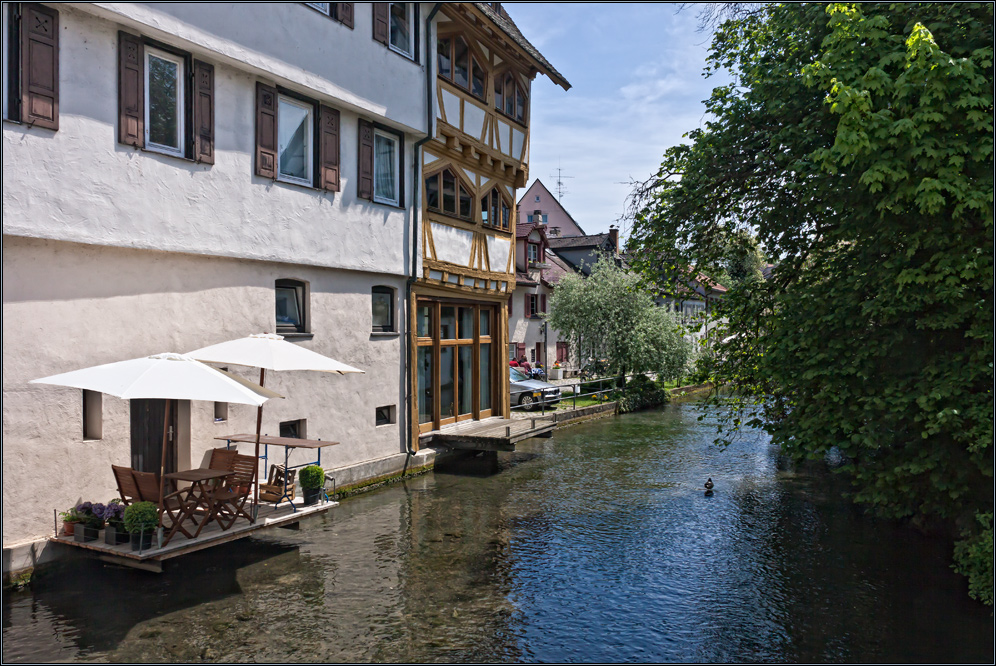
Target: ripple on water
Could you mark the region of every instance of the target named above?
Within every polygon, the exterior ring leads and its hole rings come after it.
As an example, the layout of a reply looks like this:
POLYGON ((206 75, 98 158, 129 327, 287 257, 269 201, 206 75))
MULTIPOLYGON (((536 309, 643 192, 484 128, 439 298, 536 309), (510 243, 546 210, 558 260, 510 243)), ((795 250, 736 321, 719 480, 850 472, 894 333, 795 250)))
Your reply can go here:
POLYGON ((992 626, 988 611, 966 598, 963 582, 948 569, 946 547, 891 524, 866 518, 842 501, 838 483, 785 462, 762 435, 745 436, 724 450, 713 445, 712 418, 701 421, 693 404, 583 424, 557 433, 552 440, 529 440, 515 453, 474 461, 350 499, 325 516, 304 521, 298 531, 279 530, 173 561, 162 576, 106 568, 94 562, 40 574, 31 594, 4 595, 4 661, 172 661, 487 662, 992 661, 992 626), (705 497, 703 484, 710 476, 716 484, 714 495, 705 497))

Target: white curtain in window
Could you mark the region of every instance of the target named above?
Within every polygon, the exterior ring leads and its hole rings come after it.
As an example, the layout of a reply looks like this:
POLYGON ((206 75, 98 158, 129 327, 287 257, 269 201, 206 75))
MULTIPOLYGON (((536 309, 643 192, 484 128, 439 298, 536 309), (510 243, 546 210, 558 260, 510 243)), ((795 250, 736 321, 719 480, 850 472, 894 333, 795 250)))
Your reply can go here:
POLYGON ((390 138, 377 134, 375 138, 375 192, 376 198, 397 202, 395 156, 396 142, 390 138))

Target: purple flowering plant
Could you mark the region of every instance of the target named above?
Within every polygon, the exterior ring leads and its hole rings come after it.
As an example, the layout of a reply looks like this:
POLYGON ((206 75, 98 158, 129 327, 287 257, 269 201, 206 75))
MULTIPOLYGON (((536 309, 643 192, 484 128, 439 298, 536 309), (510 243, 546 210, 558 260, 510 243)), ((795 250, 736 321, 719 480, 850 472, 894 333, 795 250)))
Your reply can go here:
POLYGON ((77 515, 86 526, 100 529, 104 524, 104 519, 105 505, 101 503, 81 502, 75 507, 77 515))
POLYGON ((105 523, 115 525, 115 527, 123 527, 124 512, 125 506, 119 502, 113 500, 106 505, 98 505, 102 507, 100 516, 105 523))

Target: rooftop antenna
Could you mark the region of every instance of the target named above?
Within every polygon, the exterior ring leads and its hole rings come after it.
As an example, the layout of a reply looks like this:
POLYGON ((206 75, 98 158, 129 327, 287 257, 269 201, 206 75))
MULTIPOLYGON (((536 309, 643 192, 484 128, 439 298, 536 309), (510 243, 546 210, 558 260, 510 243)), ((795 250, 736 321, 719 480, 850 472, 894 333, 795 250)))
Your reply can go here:
POLYGON ((558 163, 558 167, 556 170, 556 174, 551 174, 551 177, 556 177, 556 185, 555 187, 559 203, 562 203, 562 198, 564 194, 569 193, 566 189, 563 179, 575 178, 572 176, 564 176, 558 163))

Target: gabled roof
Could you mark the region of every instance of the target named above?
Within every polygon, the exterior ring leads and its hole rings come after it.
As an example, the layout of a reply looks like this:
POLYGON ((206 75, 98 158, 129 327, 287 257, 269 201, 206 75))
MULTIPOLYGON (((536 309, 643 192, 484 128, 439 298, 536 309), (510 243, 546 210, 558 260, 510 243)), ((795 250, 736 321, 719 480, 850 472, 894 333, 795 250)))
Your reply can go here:
POLYGON ((597 247, 603 246, 609 239, 609 233, 597 234, 580 236, 562 237, 552 237, 548 238, 548 243, 551 248, 560 249, 567 249, 597 247))
POLYGON ((525 197, 534 185, 539 185, 546 193, 555 204, 577 227, 581 232, 583 236, 585 233, 580 225, 566 209, 560 203, 556 196, 554 196, 540 179, 536 179, 533 184, 528 187, 525 191, 517 204, 517 205, 521 210, 525 197))
POLYGON ((507 36, 533 59, 541 71, 566 90, 570 89, 571 85, 522 34, 504 8, 499 6, 499 11, 494 10, 491 3, 474 2, 473 6, 485 15, 507 36))
POLYGON ((542 235, 546 235, 543 225, 535 223, 529 223, 517 222, 516 227, 516 240, 528 237, 533 231, 539 229, 542 235))
POLYGON ((574 272, 561 258, 548 248, 545 253, 545 260, 549 267, 543 271, 543 282, 550 286, 556 285, 564 275, 574 272))

